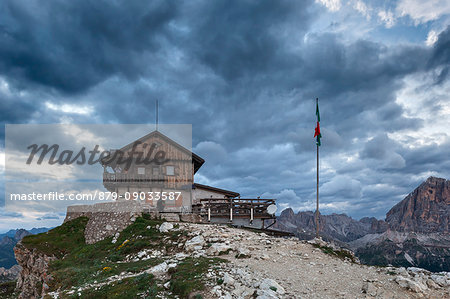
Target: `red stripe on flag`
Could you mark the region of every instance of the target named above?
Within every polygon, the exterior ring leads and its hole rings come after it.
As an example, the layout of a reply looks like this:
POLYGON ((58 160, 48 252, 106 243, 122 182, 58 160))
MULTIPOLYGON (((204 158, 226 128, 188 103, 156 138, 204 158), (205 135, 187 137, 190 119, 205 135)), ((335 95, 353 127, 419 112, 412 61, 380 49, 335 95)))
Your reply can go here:
POLYGON ((316 125, 315 132, 314 137, 315 137, 321 134, 320 131, 320 125, 318 121, 317 123, 317 127, 316 125))

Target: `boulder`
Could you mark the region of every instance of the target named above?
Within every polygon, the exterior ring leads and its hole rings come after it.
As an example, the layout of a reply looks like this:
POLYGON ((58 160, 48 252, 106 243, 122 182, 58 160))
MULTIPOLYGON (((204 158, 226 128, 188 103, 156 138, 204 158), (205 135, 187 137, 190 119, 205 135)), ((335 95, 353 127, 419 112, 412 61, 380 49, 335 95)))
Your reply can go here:
POLYGON ((207 254, 211 256, 216 256, 222 254, 220 253, 225 253, 231 250, 232 249, 229 245, 222 243, 213 243, 207 250, 207 254))
POLYGON ((423 284, 401 276, 397 276, 395 279, 395 280, 399 285, 412 291, 417 293, 421 293, 427 290, 428 288, 427 286, 423 284))
POLYGON ((168 268, 168 266, 166 262, 164 262, 162 263, 157 265, 151 268, 150 271, 152 273, 163 273, 167 272, 168 268))
POLYGON ((261 290, 265 291, 270 290, 275 292, 278 294, 283 295, 285 292, 284 288, 279 285, 276 281, 272 279, 266 278, 260 283, 259 288, 261 290))
POLYGON ((173 229, 173 224, 168 222, 164 222, 164 224, 163 222, 159 228, 159 231, 162 233, 166 233, 173 229))
POLYGON ((445 287, 450 286, 450 279, 448 279, 445 275, 433 274, 430 277, 435 283, 442 287, 445 287))
POLYGON ((223 283, 226 285, 233 286, 235 283, 235 279, 228 274, 229 273, 224 273, 223 279, 223 283))
POLYGON ((251 253, 250 255, 250 250, 247 248, 243 247, 239 247, 237 250, 238 254, 237 252, 237 257, 239 258, 250 257, 251 253))
POLYGON ((376 296, 377 294, 377 288, 372 281, 365 281, 363 282, 362 291, 363 293, 368 295, 371 296, 376 296))
POLYGON ((199 249, 201 249, 205 243, 203 236, 199 235, 195 237, 187 241, 186 240, 185 247, 186 251, 190 252, 199 249))

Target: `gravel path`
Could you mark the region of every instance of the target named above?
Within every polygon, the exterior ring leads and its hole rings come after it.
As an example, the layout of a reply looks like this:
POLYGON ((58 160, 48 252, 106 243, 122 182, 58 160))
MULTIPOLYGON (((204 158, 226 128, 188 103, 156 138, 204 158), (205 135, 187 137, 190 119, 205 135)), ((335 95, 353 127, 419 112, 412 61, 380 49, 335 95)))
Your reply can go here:
MULTIPOLYGON (((229 254, 222 256, 232 262, 228 267, 236 269, 243 269, 259 279, 269 278, 274 280, 284 288, 285 293, 275 295, 280 298, 450 298, 450 287, 430 287, 420 292, 414 291, 402 286, 395 281, 398 271, 394 268, 375 267, 357 264, 322 252, 322 250, 304 241, 300 241, 294 238, 285 238, 268 236, 263 233, 256 233, 245 230, 209 225, 201 225, 190 229, 199 230, 198 234, 229 244, 235 250, 229 254), (249 251, 250 258, 236 258, 236 251, 249 251)), ((262 296, 260 298, 274 298, 262 296)), ((231 296, 236 299, 240 296, 231 296)))

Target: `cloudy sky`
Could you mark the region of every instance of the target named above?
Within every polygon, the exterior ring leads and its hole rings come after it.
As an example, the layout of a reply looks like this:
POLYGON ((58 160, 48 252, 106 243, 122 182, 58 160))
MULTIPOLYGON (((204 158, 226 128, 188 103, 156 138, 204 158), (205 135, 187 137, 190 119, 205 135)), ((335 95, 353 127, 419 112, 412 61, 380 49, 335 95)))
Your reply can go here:
MULTIPOLYGON (((381 219, 391 207, 430 175, 450 178, 450 73, 450 2, 443 0, 422 1, 416 0, 382 1, 351 0, 279 1, 118 1, 31 1, 13 0, 0 2, 0 111, 2 124, 74 123, 79 124, 130 124, 153 123, 155 119, 154 103, 157 98, 160 104, 160 122, 170 124, 193 124, 193 151, 207 160, 196 176, 197 182, 239 192, 245 196, 277 197, 280 209, 290 207, 296 210, 313 210, 315 199, 315 146, 313 137, 315 122, 315 97, 320 99, 322 136, 321 161, 321 209, 323 213, 345 213, 353 217, 374 216, 381 219)), ((62 222, 62 215, 35 218, 0 208, 0 231, 15 227, 52 226, 62 222)), ((5 140, 1 130, 0 167, 4 174, 5 140)))

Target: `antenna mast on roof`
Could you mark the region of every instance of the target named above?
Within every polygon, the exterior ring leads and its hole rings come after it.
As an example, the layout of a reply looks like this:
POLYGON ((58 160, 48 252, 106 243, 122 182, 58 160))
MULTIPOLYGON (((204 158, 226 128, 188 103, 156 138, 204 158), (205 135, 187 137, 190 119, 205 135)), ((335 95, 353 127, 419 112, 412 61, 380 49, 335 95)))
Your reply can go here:
POLYGON ((155 123, 156 131, 158 131, 158 100, 156 100, 155 112, 156 116, 155 123))

